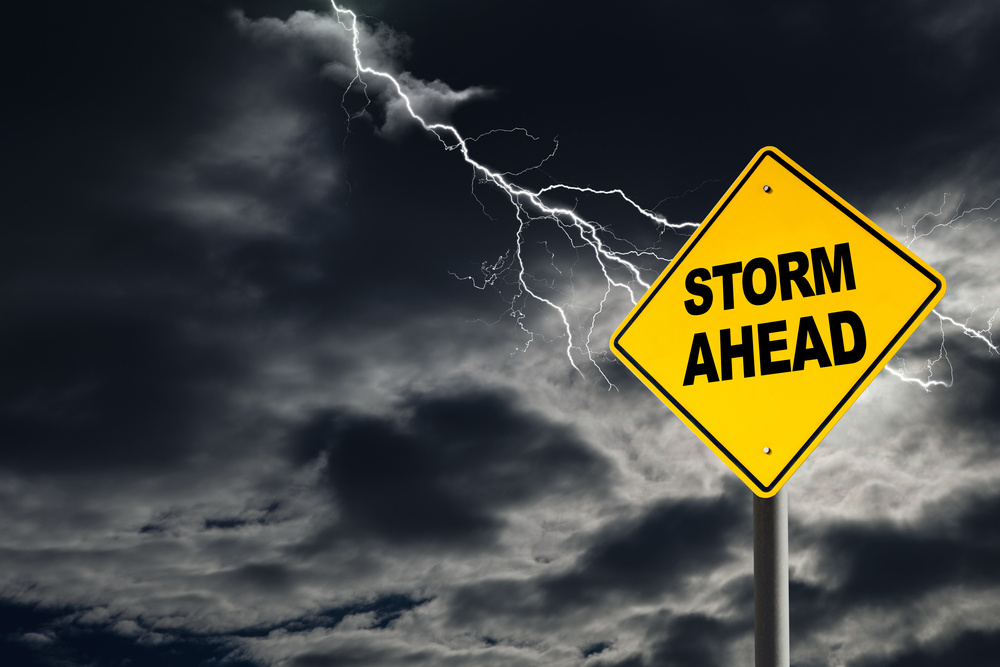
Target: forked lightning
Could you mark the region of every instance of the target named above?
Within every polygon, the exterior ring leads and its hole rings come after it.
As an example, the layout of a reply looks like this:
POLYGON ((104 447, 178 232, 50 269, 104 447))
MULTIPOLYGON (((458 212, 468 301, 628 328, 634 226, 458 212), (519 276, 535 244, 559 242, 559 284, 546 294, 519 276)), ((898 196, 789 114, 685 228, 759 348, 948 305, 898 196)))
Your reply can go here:
MULTIPOLYGON (((366 108, 370 102, 365 76, 382 79, 393 89, 412 120, 436 137, 447 150, 457 150, 479 180, 495 187, 511 202, 517 222, 516 241, 512 254, 501 256, 495 263, 482 265, 485 278, 479 288, 495 285, 507 271, 517 275, 517 293, 511 301, 510 311, 531 341, 533 334, 524 324, 524 314, 516 304, 525 296, 547 306, 560 317, 567 338, 566 355, 573 369, 584 375, 574 358, 574 350, 585 355, 610 388, 614 386, 601 368, 589 343, 598 319, 613 290, 626 292, 634 305, 649 285, 643 278, 644 269, 637 263, 640 258, 650 258, 665 265, 671 258, 660 256, 654 249, 641 249, 614 235, 606 226, 588 220, 572 209, 548 204, 543 199, 545 195, 558 192, 614 197, 625 203, 660 229, 689 234, 699 225, 695 222, 671 222, 653 210, 645 208, 619 188, 599 189, 557 183, 533 190, 517 184, 510 179, 525 172, 509 173, 492 170, 471 156, 470 145, 492 132, 475 137, 466 137, 452 124, 431 122, 417 111, 400 78, 366 64, 361 51, 361 34, 356 13, 331 1, 337 20, 352 37, 354 75, 344 92, 344 108, 348 93, 357 85, 364 94, 366 108), (524 255, 525 233, 528 224, 538 220, 548 220, 567 236, 575 248, 585 250, 593 256, 604 278, 603 292, 583 336, 575 335, 567 309, 533 288, 524 255)), ((934 386, 951 386, 953 381, 951 364, 945 344, 945 325, 956 327, 966 335, 984 343, 991 354, 1000 352, 993 340, 991 329, 997 313, 990 317, 984 329, 976 329, 970 324, 971 318, 964 323, 935 310, 941 329, 941 343, 938 356, 927 360, 920 369, 907 369, 902 361, 886 369, 905 382, 918 384, 927 390, 934 386), (948 378, 936 377, 933 369, 940 361, 948 367, 948 378)), ((909 245, 943 227, 953 228, 975 213, 989 212, 999 199, 988 206, 964 210, 947 222, 936 223, 930 230, 918 232, 917 228, 923 217, 907 229, 905 243, 909 245)), ((531 138, 522 128, 494 132, 518 131, 531 138)), ((348 114, 349 121, 358 114, 348 114)))

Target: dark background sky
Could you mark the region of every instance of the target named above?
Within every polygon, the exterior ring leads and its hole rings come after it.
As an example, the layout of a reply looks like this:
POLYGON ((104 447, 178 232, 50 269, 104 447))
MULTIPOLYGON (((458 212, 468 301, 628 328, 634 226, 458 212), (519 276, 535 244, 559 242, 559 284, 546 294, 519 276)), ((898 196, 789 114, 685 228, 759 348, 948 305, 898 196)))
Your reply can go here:
MULTIPOLYGON (((607 338, 633 303, 622 288, 609 292, 591 253, 545 218, 524 227, 522 253, 532 289, 566 308, 573 347, 556 312, 521 289, 513 263, 519 221, 508 199, 399 110, 398 97, 371 76, 368 103, 354 84, 348 34, 321 1, 205 2, 22 3, 5 14, 0 283, 0 656, 9 665, 328 665, 581 665, 606 667, 751 664, 752 622, 751 493, 608 353, 607 338)), ((1000 9, 993 2, 484 2, 383 0, 345 5, 363 16, 363 58, 404 81, 423 109, 471 138, 502 128, 471 143, 474 158, 524 187, 620 188, 640 206, 676 223, 701 221, 758 148, 774 144, 946 275, 949 295, 790 482, 793 665, 908 667, 994 664, 1000 645, 1000 462, 996 442, 1000 369, 990 331, 1000 300, 1000 126, 1000 9)), ((613 248, 653 248, 639 263, 648 283, 685 239, 614 198, 563 190, 550 197, 617 235, 613 248)))

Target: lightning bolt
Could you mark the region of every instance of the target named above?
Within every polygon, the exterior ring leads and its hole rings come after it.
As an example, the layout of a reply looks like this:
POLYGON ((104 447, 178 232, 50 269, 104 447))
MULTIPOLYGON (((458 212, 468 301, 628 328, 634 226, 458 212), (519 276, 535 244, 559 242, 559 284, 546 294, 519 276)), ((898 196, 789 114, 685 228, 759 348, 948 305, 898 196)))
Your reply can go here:
MULTIPOLYGON (((977 311, 985 305, 985 300, 974 308, 963 323, 935 309, 931 313, 938 318, 940 331, 940 342, 937 356, 925 360, 918 369, 908 369, 904 361, 897 357, 898 368, 887 364, 886 370, 904 382, 916 384, 928 392, 934 386, 950 388, 954 382, 954 369, 948 356, 945 324, 957 328, 963 335, 983 343, 991 356, 1000 352, 992 337, 992 328, 1000 311, 996 308, 983 327, 975 328, 971 323, 977 311), (947 368, 947 376, 942 379, 935 377, 934 366, 942 362, 947 368)), ((987 222, 998 223, 998 215, 990 215, 1000 201, 1000 196, 985 206, 964 208, 964 194, 955 207, 956 213, 948 218, 944 213, 950 193, 945 193, 939 210, 925 213, 908 225, 903 219, 903 208, 897 208, 901 226, 905 229, 904 244, 909 247, 918 240, 928 237, 942 229, 965 229, 976 223, 987 222), (921 224, 929 220, 934 222, 929 228, 920 229, 921 224)))
MULTIPOLYGON (((523 303, 531 299, 558 315, 566 340, 566 356, 573 369, 584 377, 573 353, 582 354, 600 374, 609 389, 615 387, 605 374, 591 345, 591 337, 613 291, 625 293, 634 305, 650 285, 642 276, 650 271, 644 262, 657 263, 660 268, 671 260, 652 248, 641 248, 614 234, 606 225, 587 219, 573 208, 549 203, 550 195, 613 197, 653 224, 660 235, 667 231, 688 236, 700 224, 695 222, 673 223, 654 211, 662 201, 648 210, 619 188, 601 189, 558 183, 532 189, 512 180, 541 167, 558 149, 557 139, 551 152, 537 164, 517 172, 504 172, 491 169, 473 157, 471 149, 479 140, 496 133, 519 133, 532 140, 539 140, 523 128, 495 129, 475 137, 466 137, 452 124, 432 121, 419 112, 407 87, 409 79, 372 67, 363 60, 360 31, 357 14, 331 1, 337 21, 350 34, 353 53, 353 78, 346 87, 341 102, 349 124, 364 114, 371 103, 368 80, 383 80, 395 93, 410 118, 438 139, 446 151, 457 151, 473 173, 472 194, 489 217, 474 188, 477 183, 490 184, 510 202, 517 224, 514 247, 496 260, 481 264, 482 279, 453 274, 457 279, 470 281, 479 290, 513 284, 515 291, 506 314, 513 317, 526 336, 525 350, 537 335, 527 324, 523 303), (582 309, 573 303, 563 304, 543 291, 560 293, 553 284, 533 276, 526 260, 527 231, 533 222, 551 222, 575 250, 587 252, 595 261, 603 281, 597 305, 589 308, 589 320, 581 333, 575 333, 570 310, 582 309), (365 104, 355 113, 348 111, 347 95, 359 88, 365 104)), ((908 368, 906 362, 897 356, 895 366, 886 366, 890 373, 904 382, 916 384, 929 391, 933 386, 952 387, 955 373, 946 346, 946 325, 986 345, 990 355, 1000 352, 992 337, 992 327, 1000 310, 995 311, 982 329, 971 324, 976 308, 964 322, 935 310, 942 336, 937 356, 924 361, 918 369, 908 368), (934 374, 938 363, 947 366, 946 374, 934 374)), ((924 214, 911 225, 903 223, 906 246, 946 228, 962 229, 980 220, 1000 202, 1000 197, 987 206, 964 209, 945 221, 946 194, 940 210, 924 214), (927 220, 935 221, 928 229, 927 220)), ((551 259, 551 268, 561 274, 547 242, 542 242, 551 259)), ((997 217, 984 217, 995 222, 997 217)))
POLYGON ((497 285, 510 271, 516 275, 516 294, 511 300, 509 313, 527 335, 529 346, 535 335, 525 324, 525 311, 517 305, 524 296, 542 304, 558 315, 567 341, 566 354, 570 364, 582 376, 583 372, 574 358, 574 351, 582 353, 610 387, 614 387, 598 363, 590 343, 597 322, 613 290, 625 291, 634 304, 650 285, 643 279, 644 269, 639 260, 648 259, 664 264, 671 258, 661 256, 653 249, 640 248, 617 236, 607 226, 587 219, 573 209, 548 203, 546 196, 559 193, 617 198, 661 230, 671 230, 677 233, 691 233, 699 224, 694 222, 673 223, 653 210, 644 207, 619 188, 601 189, 558 183, 535 189, 516 184, 512 179, 538 167, 555 154, 559 143, 541 163, 517 173, 501 172, 487 167, 472 156, 471 147, 477 141, 494 132, 521 132, 533 139, 537 139, 521 128, 493 131, 477 137, 465 137, 454 125, 430 121, 418 112, 400 77, 372 67, 364 62, 360 45, 361 36, 356 14, 332 1, 338 22, 351 34, 354 62, 354 77, 344 92, 343 104, 349 122, 365 111, 352 114, 347 111, 346 98, 349 91, 358 85, 369 105, 367 76, 383 80, 394 90, 410 118, 436 137, 447 151, 457 151, 473 171, 476 178, 495 187, 506 197, 513 209, 517 224, 513 251, 502 256, 495 262, 482 264, 483 282, 479 283, 471 277, 460 277, 470 280, 481 289, 497 285), (555 298, 544 294, 529 271, 525 257, 526 230, 536 221, 547 221, 555 225, 574 248, 588 252, 596 262, 604 281, 601 297, 592 311, 582 336, 574 331, 568 306, 556 302, 555 298))

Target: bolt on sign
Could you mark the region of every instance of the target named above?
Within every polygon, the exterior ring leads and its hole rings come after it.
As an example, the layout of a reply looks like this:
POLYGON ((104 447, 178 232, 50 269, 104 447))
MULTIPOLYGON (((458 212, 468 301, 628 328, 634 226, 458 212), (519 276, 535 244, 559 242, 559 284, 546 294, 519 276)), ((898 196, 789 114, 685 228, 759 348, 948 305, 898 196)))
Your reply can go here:
POLYGON ((760 497, 773 496, 865 389, 945 293, 943 277, 777 149, 768 146, 759 152, 614 333, 610 344, 615 354, 760 497))

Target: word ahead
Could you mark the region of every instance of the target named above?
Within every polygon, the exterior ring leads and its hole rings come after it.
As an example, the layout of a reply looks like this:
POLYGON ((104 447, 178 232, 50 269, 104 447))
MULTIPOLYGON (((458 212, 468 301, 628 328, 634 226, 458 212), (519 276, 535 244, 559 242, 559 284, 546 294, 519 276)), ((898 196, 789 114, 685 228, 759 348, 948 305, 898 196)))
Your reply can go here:
POLYGON ((775 148, 760 151, 613 334, 612 352, 758 495, 766 498, 776 493, 891 358, 944 293, 944 282, 940 275, 775 148))
MULTIPOLYGON (((696 377, 704 375, 709 383, 733 379, 733 361, 740 358, 744 378, 754 377, 758 368, 761 376, 805 370, 806 362, 813 361, 820 367, 858 363, 866 352, 866 336, 861 318, 852 310, 828 313, 826 327, 828 347, 813 315, 799 317, 794 338, 793 359, 774 359, 774 353, 788 349, 788 341, 777 334, 790 331, 787 321, 780 320, 740 326, 740 343, 733 342, 732 328, 718 331, 718 366, 706 331, 694 333, 683 382, 684 386, 693 384, 696 377), (848 349, 844 333, 845 325, 850 330, 852 343, 848 349)), ((782 253, 777 256, 777 267, 769 259, 762 257, 751 259, 745 266, 739 261, 689 271, 685 282, 687 291, 701 300, 689 299, 684 302, 686 311, 692 315, 704 315, 713 307, 714 293, 710 281, 717 278, 722 287, 722 308, 729 311, 735 307, 734 276, 741 274, 742 293, 747 304, 765 306, 780 292, 782 302, 793 299, 793 285, 799 297, 811 297, 836 292, 857 289, 849 243, 834 245, 832 261, 825 247, 812 248, 809 252, 782 253), (761 289, 757 290, 757 275, 763 278, 761 289), (808 277, 811 262, 812 282, 808 277)))
POLYGON ((863 325, 858 315, 848 310, 829 314, 829 335, 833 357, 833 363, 812 315, 800 318, 796 338, 793 361, 772 359, 773 353, 788 348, 787 339, 771 338, 773 334, 787 331, 786 321, 767 322, 756 325, 758 345, 754 346, 754 326, 746 325, 741 328, 742 342, 733 344, 730 329, 720 330, 720 350, 721 378, 716 366, 706 332, 695 333, 685 375, 683 385, 692 385, 696 376, 705 375, 709 382, 733 379, 732 362, 739 357, 743 363, 743 378, 755 377, 755 354, 759 354, 761 376, 804 370, 806 361, 814 361, 821 367, 856 363, 862 359, 866 350, 866 343, 863 325), (850 350, 845 347, 842 327, 845 323, 852 329, 854 341, 850 350))

